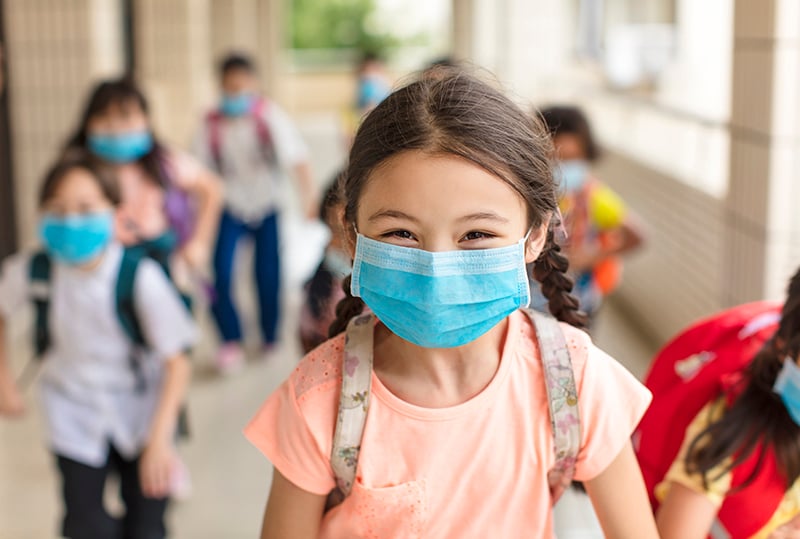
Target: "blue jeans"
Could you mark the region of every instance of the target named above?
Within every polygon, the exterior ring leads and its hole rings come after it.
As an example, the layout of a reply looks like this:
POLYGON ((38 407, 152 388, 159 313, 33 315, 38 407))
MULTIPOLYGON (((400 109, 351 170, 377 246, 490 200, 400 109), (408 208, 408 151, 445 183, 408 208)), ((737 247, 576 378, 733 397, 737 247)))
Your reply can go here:
POLYGON ((278 214, 272 214, 255 224, 242 222, 226 211, 221 216, 219 233, 214 256, 215 282, 215 297, 212 306, 212 312, 224 342, 241 342, 242 336, 240 322, 232 296, 233 265, 237 243, 243 235, 248 234, 254 238, 254 274, 257 287, 261 330, 264 343, 271 344, 275 342, 280 308, 279 288, 280 282, 280 267, 278 237, 278 214))

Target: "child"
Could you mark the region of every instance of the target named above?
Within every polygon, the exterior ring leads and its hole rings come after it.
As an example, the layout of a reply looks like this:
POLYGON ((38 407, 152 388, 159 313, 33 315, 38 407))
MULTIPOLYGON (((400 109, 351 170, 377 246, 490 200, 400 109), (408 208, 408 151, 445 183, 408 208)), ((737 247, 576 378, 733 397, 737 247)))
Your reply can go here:
POLYGON ((323 258, 316 271, 305 287, 306 296, 300 317, 300 336, 304 352, 307 353, 328 339, 330 325, 336 318, 336 306, 344 296, 342 281, 351 272, 352 262, 346 248, 343 232, 341 226, 344 208, 340 192, 340 184, 343 174, 339 174, 326 191, 320 210, 320 219, 330 228, 331 237, 323 258))
MULTIPOLYGON (((617 257, 640 247, 643 241, 642 233, 621 199, 606 186, 590 174, 590 166, 599 158, 599 151, 595 142, 587 119, 578 108, 567 106, 557 106, 543 109, 540 114, 553 138, 558 164, 555 176, 561 183, 561 196, 559 204, 564 215, 568 238, 566 253, 575 283, 574 293, 578 296, 582 308, 588 315, 591 323, 605 296, 614 290, 619 283, 621 267, 617 257)), ((545 299, 539 294, 535 301, 537 308, 544 309, 545 299)))
POLYGON ((345 229, 354 263, 348 296, 340 303, 332 333, 338 332, 367 306, 374 314, 354 318, 347 332, 361 330, 360 338, 348 341, 340 334, 305 357, 291 376, 265 403, 246 430, 246 435, 276 466, 261 538, 552 537, 550 472, 560 461, 585 483, 607 535, 616 538, 653 538, 657 535, 629 437, 649 401, 649 393, 615 361, 593 346, 588 336, 577 328, 583 322, 563 271, 568 265, 553 240, 558 202, 550 167, 551 144, 543 129, 494 88, 465 74, 420 80, 392 94, 370 113, 357 133, 344 182, 345 229), (562 347, 537 345, 539 328, 520 310, 529 300, 525 263, 534 261, 554 315, 567 323, 555 325, 555 332, 566 340, 562 347), (333 449, 334 430, 355 426, 342 418, 368 407, 363 433, 353 446, 333 449), (543 356, 550 356, 568 348, 573 367, 561 365, 551 401, 546 392, 543 356), (349 407, 339 407, 340 386, 356 376, 371 380, 372 391, 342 394, 349 407), (563 432, 575 433, 574 461, 554 451, 553 440, 563 432), (575 406, 581 415, 562 418, 553 432, 548 406, 562 410, 575 406), (358 352, 374 353, 374 372, 366 355, 344 355, 343 347, 367 343, 362 338, 375 341, 358 352), (339 504, 325 512, 327 494, 351 486, 351 493, 339 504), (344 483, 331 467, 350 466, 355 479, 344 483))
MULTIPOLYGON (((71 538, 106 537, 165 538, 164 520, 175 459, 174 439, 179 408, 189 383, 190 365, 183 351, 195 343, 195 328, 184 305, 161 269, 151 259, 141 258, 134 274, 132 301, 148 349, 138 350, 126 335, 115 307, 115 296, 126 251, 114 239, 114 207, 120 202, 116 185, 94 161, 74 153, 48 173, 40 195, 40 235, 52 266, 49 295, 50 343, 43 356, 40 388, 49 448, 53 452, 60 473, 65 512, 61 534, 71 538), (120 492, 127 511, 120 520, 109 515, 103 507, 103 492, 108 474, 114 470, 120 477, 120 492)), ((5 321, 38 294, 31 282, 32 257, 20 253, 6 261, 0 280, 0 343, 5 341, 5 321)), ((0 346, 0 415, 20 415, 24 404, 9 369, 7 351, 0 346)))
POLYGON ((244 235, 252 236, 255 244, 255 279, 257 287, 262 337, 265 348, 270 349, 276 341, 280 310, 279 288, 280 279, 279 235, 281 192, 286 188, 287 176, 293 176, 300 188, 305 217, 315 219, 318 211, 318 194, 310 172, 308 150, 290 119, 278 105, 258 95, 258 82, 253 64, 248 57, 231 54, 222 61, 219 72, 223 94, 219 109, 210 113, 194 144, 195 152, 203 162, 217 170, 226 185, 226 199, 214 254, 215 294, 212 311, 223 341, 217 357, 217 365, 221 372, 235 371, 243 364, 242 333, 239 319, 232 295, 232 280, 236 272, 233 266, 237 244, 244 235))
POLYGON ((704 538, 711 532, 714 537, 749 538, 778 538, 800 537, 800 416, 800 369, 797 364, 800 359, 800 269, 791 279, 776 333, 756 355, 742 376, 728 380, 723 391, 699 412, 686 431, 683 447, 656 493, 661 502, 656 518, 662 538, 704 538), (726 535, 715 535, 721 528, 726 535))
POLYGON ((90 96, 77 131, 70 141, 67 152, 86 148, 113 168, 120 185, 121 203, 118 211, 117 238, 124 246, 140 245, 170 274, 176 261, 180 269, 204 273, 217 225, 221 202, 221 188, 217 178, 188 155, 165 147, 154 135, 149 117, 148 104, 142 91, 128 78, 103 81, 95 87, 90 96), (176 260, 171 260, 174 251, 179 255, 176 260))

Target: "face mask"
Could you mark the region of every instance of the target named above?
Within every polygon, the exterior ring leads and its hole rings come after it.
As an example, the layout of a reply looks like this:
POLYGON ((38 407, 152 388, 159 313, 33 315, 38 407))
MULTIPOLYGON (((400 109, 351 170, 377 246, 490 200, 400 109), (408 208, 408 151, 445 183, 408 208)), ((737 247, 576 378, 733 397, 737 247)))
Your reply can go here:
POLYGON ((89 262, 101 254, 111 241, 113 234, 113 213, 108 211, 84 215, 76 215, 65 217, 57 217, 50 215, 43 217, 40 223, 39 233, 46 250, 56 259, 66 264, 73 265, 78 265, 89 262))
POLYGON ((106 134, 90 134, 88 137, 88 145, 90 150, 98 156, 108 161, 116 163, 126 163, 136 161, 150 152, 153 147, 153 142, 152 135, 147 131, 136 131, 116 134, 112 135, 106 134))
POLYGON ((349 255, 336 248, 328 248, 325 253, 324 260, 324 265, 331 273, 336 278, 343 278, 350 274, 352 270, 352 263, 349 255))
POLYGON ((779 374, 773 387, 773 391, 779 395, 790 415, 796 424, 800 425, 800 368, 791 357, 784 358, 782 369, 779 374))
POLYGON ((351 286, 352 295, 363 299, 366 304, 391 331, 400 337, 419 346, 429 348, 447 348, 461 346, 471 342, 483 335, 519 307, 528 305, 530 297, 524 255, 527 236, 512 246, 491 249, 433 252, 397 246, 367 238, 359 233, 357 243, 351 286))
POLYGON ((567 160, 559 163, 555 172, 554 171, 555 178, 561 180, 561 186, 566 192, 570 192, 578 190, 584 186, 589 176, 589 167, 587 162, 582 160, 567 160))
POLYGON ((232 95, 228 94, 223 95, 220 105, 220 110, 224 115, 233 117, 245 115, 251 111, 256 96, 250 93, 242 93, 232 95))

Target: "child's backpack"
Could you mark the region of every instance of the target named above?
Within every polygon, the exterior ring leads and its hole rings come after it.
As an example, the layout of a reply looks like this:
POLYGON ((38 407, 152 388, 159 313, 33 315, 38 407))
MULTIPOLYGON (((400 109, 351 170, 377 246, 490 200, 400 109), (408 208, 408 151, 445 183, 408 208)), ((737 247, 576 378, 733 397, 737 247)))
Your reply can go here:
MULTIPOLYGON (((331 456, 331 465, 336 477, 337 489, 332 492, 328 500, 328 509, 342 502, 350 492, 355 479, 361 441, 370 401, 373 354, 373 337, 375 318, 374 314, 364 314, 351 320, 347 328, 343 362, 340 400, 331 456)), ((577 391, 568 347, 558 322, 550 316, 530 309, 523 309, 535 327, 545 378, 556 459, 554 466, 547 474, 553 505, 570 485, 575 472, 575 462, 580 449, 581 435, 577 391)))
MULTIPOLYGON (((147 345, 135 310, 134 299, 134 285, 137 269, 144 254, 142 250, 137 248, 125 248, 122 255, 115 290, 115 301, 117 317, 126 335, 139 351, 146 349, 147 345)), ((33 343, 36 358, 42 360, 51 343, 49 320, 50 294, 52 270, 52 261, 47 252, 39 251, 32 256, 29 268, 31 299, 34 305, 35 326, 33 343)), ((129 363, 136 377, 138 390, 142 391, 145 387, 145 381, 139 360, 139 353, 133 353, 129 363)))
MULTIPOLYGON (((277 155, 271 133, 264 116, 268 106, 268 101, 262 97, 257 99, 249 112, 249 116, 253 121, 264 160, 270 164, 275 164, 277 160, 277 155)), ((221 134, 224 115, 218 110, 214 110, 208 113, 206 120, 211 156, 218 172, 222 172, 222 145, 221 134)))
MULTIPOLYGON (((663 480, 678 454, 684 440, 686 429, 704 406, 723 395, 740 379, 743 372, 757 353, 774 334, 780 319, 781 304, 772 302, 756 302, 732 308, 700 321, 682 332, 658 352, 645 379, 645 384, 653 393, 653 402, 641 421, 634 437, 636 451, 654 511, 658 506, 654 493, 656 486, 663 480)), ((759 490, 759 500, 732 500, 748 494, 746 490, 728 497, 737 505, 744 503, 751 528, 761 519, 759 506, 764 508, 762 526, 768 521, 784 494, 784 484, 778 487, 779 495, 770 511, 768 499, 775 488, 746 489, 750 491, 759 490)), ((736 523, 724 517, 730 513, 727 497, 719 513, 720 522, 733 537, 750 537, 736 532, 742 526, 740 513, 736 523)), ((734 476, 734 486, 739 480, 734 476)), ((760 525, 751 533, 759 531, 760 525)))

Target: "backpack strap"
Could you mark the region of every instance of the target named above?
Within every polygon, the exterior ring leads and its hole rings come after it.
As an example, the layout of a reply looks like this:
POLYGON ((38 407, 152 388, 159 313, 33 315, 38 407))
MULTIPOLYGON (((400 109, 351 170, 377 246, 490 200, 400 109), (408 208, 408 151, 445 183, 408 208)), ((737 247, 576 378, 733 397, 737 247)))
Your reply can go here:
POLYGON ((373 359, 373 349, 374 315, 368 314, 354 317, 347 326, 342 368, 342 381, 339 406, 331 456, 331 466, 336 477, 337 489, 333 492, 329 501, 329 506, 337 504, 349 494, 355 480, 361 441, 369 407, 373 359))
POLYGON ((145 387, 145 379, 139 359, 140 353, 147 345, 136 313, 134 297, 135 278, 138 266, 145 253, 140 249, 134 248, 124 248, 122 255, 115 290, 115 303, 118 319, 125 333, 133 344, 134 349, 129 360, 131 368, 137 378, 137 390, 143 391, 145 387))
POLYGON ((255 103, 251 111, 251 115, 254 121, 256 131, 264 160, 271 165, 277 164, 277 155, 271 133, 265 115, 269 102, 264 98, 260 96, 255 103))
POLYGON ((552 317, 531 309, 523 309, 535 327, 544 372, 548 403, 554 439, 554 445, 556 461, 553 467, 547 474, 554 504, 571 484, 575 472, 575 464, 580 449, 581 439, 580 420, 576 385, 568 347, 559 323, 552 317))
POLYGON ((52 265, 49 255, 43 250, 34 254, 30 261, 29 270, 30 296, 34 306, 35 326, 33 337, 33 344, 36 358, 42 359, 50 344, 49 319, 50 293, 50 288, 52 265))
POLYGON ((221 151, 221 125, 222 115, 217 109, 208 113, 206 120, 208 136, 209 148, 216 171, 221 172, 222 168, 221 151))

